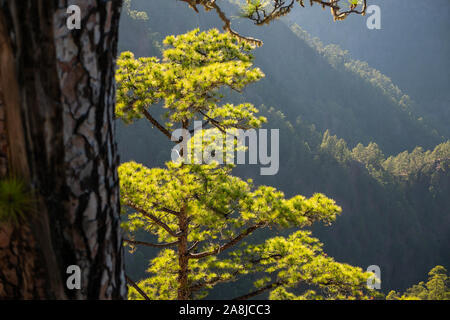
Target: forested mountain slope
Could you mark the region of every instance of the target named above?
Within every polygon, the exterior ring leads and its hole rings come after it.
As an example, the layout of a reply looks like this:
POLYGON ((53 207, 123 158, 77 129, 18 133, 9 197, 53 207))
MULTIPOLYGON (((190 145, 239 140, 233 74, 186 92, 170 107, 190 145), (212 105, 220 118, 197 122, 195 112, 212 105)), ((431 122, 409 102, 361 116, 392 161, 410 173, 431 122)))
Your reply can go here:
MULTIPOLYGON (((301 116, 307 121, 315 124, 321 132, 327 129, 332 133, 344 138, 351 144, 377 142, 388 154, 400 152, 406 149, 412 150, 417 145, 429 148, 442 141, 438 133, 427 127, 418 119, 421 115, 410 114, 411 110, 406 107, 407 96, 401 101, 390 94, 386 95, 377 87, 353 72, 339 69, 339 59, 343 52, 337 48, 329 48, 328 57, 324 57, 304 42, 282 22, 278 20, 268 28, 260 28, 238 18, 234 23, 234 27, 241 32, 263 40, 265 44, 255 52, 255 65, 259 66, 266 74, 266 78, 250 88, 239 99, 251 101, 256 105, 263 104, 278 108, 289 117, 301 116), (329 59, 336 60, 334 67, 330 67, 329 59)), ((145 10, 150 18, 144 25, 152 31, 154 37, 149 41, 140 41, 135 50, 138 56, 153 53, 150 48, 153 40, 160 40, 169 34, 177 34, 199 27, 203 29, 214 27, 220 28, 222 24, 215 15, 191 12, 182 4, 172 1, 147 1, 135 0, 132 6, 137 10, 145 10)), ((149 30, 135 26, 127 28, 122 25, 122 49, 137 35, 149 30)), ((228 9, 231 15, 238 15, 238 9, 231 5, 228 9)), ((149 33, 140 38, 148 39, 149 33)))
POLYGON ((450 133, 450 65, 450 38, 448 34, 450 27, 450 2, 446 0, 434 0, 432 5, 427 1, 392 0, 373 0, 368 3, 378 5, 381 10, 381 30, 369 30, 366 26, 366 19, 358 17, 351 16, 342 23, 335 23, 326 18, 326 14, 318 5, 303 11, 297 8, 291 12, 288 19, 292 22, 298 24, 313 36, 318 37, 325 43, 339 44, 344 50, 349 50, 353 58, 366 61, 371 65, 392 79, 402 90, 406 91, 417 104, 418 109, 432 120, 447 137, 450 133))
MULTIPOLYGON (((264 40, 264 46, 255 51, 256 64, 266 75, 265 79, 247 89, 242 96, 233 95, 235 100, 251 102, 262 109, 269 121, 267 127, 280 129, 280 170, 277 175, 261 177, 257 166, 237 166, 236 173, 241 176, 254 178, 257 183, 272 185, 283 190, 288 195, 321 192, 334 199, 343 207, 343 213, 332 227, 318 228, 314 232, 324 241, 326 251, 337 259, 364 267, 374 264, 381 266, 383 286, 385 290, 406 288, 422 279, 428 270, 437 264, 450 266, 450 216, 448 195, 450 191, 449 144, 442 144, 433 152, 422 152, 417 146, 432 150, 445 139, 425 121, 420 121, 407 96, 385 77, 368 66, 344 56, 340 47, 326 47, 311 39, 298 27, 277 22, 268 27, 258 28, 238 20, 233 23, 239 31, 264 40)), ((174 1, 136 0, 133 4, 133 9, 146 11, 149 20, 134 20, 123 14, 119 50, 131 50, 138 56, 158 55, 158 42, 168 34, 180 34, 199 26, 203 29, 222 26, 213 14, 196 14, 182 3, 174 1)), ((135 160, 150 166, 160 166, 171 157, 161 134, 142 121, 132 126, 119 125, 119 146, 122 161, 135 160)), ((140 250, 127 266, 138 277, 148 264, 140 250)), ((232 287, 225 287, 226 290, 239 290, 232 287)), ((220 298, 220 291, 213 296, 220 298)))

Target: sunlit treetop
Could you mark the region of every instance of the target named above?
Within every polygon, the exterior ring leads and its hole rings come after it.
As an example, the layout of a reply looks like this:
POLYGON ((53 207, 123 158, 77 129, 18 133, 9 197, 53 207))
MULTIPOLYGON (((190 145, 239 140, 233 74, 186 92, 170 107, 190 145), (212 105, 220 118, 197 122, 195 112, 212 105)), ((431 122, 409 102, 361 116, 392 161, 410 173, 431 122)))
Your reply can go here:
POLYGON ((216 28, 206 32, 201 32, 197 29, 190 32, 176 36, 170 36, 166 37, 163 43, 168 47, 163 53, 164 58, 164 62, 171 62, 181 64, 185 67, 195 67, 209 65, 213 63, 224 63, 233 61, 252 62, 253 58, 250 54, 254 47, 247 43, 239 43, 237 39, 228 35, 229 34, 219 32, 216 28))
MULTIPOLYGON (((118 88, 117 93, 116 116, 129 123, 144 116, 170 138, 172 127, 176 124, 188 128, 192 120, 202 120, 222 129, 216 118, 226 120, 230 123, 239 123, 241 128, 259 127, 266 119, 255 115, 259 111, 249 103, 237 105, 220 104, 225 88, 239 92, 250 83, 260 80, 264 75, 259 68, 252 68, 253 58, 250 53, 253 48, 251 44, 239 41, 229 33, 221 33, 215 29, 205 32, 201 32, 197 29, 183 35, 167 37, 164 41, 164 48, 162 61, 153 57, 137 58, 130 52, 123 52, 119 59, 116 77, 118 88), (160 124, 150 115, 149 107, 163 101, 166 112, 166 128, 160 124)), ((221 123, 226 127, 226 121, 221 123)))

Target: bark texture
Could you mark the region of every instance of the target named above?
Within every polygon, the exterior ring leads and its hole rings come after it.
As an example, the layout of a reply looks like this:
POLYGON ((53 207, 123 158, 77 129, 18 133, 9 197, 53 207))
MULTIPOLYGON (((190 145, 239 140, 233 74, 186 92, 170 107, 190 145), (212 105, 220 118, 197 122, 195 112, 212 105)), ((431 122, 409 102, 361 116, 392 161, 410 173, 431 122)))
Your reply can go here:
POLYGON ((189 300, 191 297, 191 292, 190 292, 188 279, 189 271, 188 241, 189 223, 185 208, 183 208, 180 212, 178 217, 179 221, 179 229, 180 234, 178 238, 178 247, 179 267, 179 271, 178 280, 179 286, 177 294, 177 300, 189 300))
POLYGON ((4 105, 2 101, 2 95, 1 86, 0 88, 0 178, 6 176, 8 172, 7 168, 8 168, 7 156, 8 152, 8 146, 6 130, 6 121, 5 110, 4 105))
POLYGON ((118 165, 113 117, 115 99, 114 72, 121 4, 120 0, 80 0, 76 1, 48 0, 21 1, 7 0, 0 3, 0 175, 5 170, 28 181, 36 195, 34 212, 30 212, 26 222, 18 226, 0 224, 0 298, 77 299, 118 299, 126 297, 126 283, 124 273, 122 241, 120 231, 117 165, 118 165), (81 290, 69 290, 66 285, 66 268, 71 265, 78 265, 82 270, 81 290), (81 10, 81 30, 69 30, 66 25, 68 5, 77 4, 81 10))

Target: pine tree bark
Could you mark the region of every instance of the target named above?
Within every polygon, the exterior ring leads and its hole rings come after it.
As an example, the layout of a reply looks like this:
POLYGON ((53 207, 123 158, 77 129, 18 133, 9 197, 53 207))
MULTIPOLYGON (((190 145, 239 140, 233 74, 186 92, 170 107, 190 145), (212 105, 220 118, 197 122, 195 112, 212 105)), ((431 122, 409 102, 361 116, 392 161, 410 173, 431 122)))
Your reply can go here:
POLYGON ((8 0, 0 2, 0 175, 12 174, 28 182, 35 195, 34 203, 35 209, 28 213, 26 221, 17 226, 0 222, 0 298, 29 299, 120 299, 126 297, 122 242, 120 230, 118 184, 117 168, 118 164, 113 117, 115 100, 114 72, 121 5, 121 0, 43 0, 25 1, 8 0), (80 290, 70 290, 66 285, 66 268, 71 265, 79 265, 82 273, 80 290), (78 5, 81 10, 81 30, 69 30, 66 25, 68 4, 78 5))
POLYGON ((188 244, 189 223, 185 208, 182 208, 179 214, 178 218, 178 222, 180 233, 178 240, 178 255, 179 269, 178 282, 179 286, 177 292, 177 300, 188 300, 191 298, 191 294, 188 283, 189 269, 188 244))

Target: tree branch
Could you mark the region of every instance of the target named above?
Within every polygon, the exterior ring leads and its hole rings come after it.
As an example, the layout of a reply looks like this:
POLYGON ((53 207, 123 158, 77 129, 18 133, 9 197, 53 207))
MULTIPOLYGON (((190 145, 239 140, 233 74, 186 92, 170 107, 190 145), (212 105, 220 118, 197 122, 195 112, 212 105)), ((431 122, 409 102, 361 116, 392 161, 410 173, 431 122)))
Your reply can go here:
POLYGON ((197 246, 200 242, 201 241, 195 241, 192 245, 188 250, 188 253, 193 251, 197 246))
POLYGON ((211 3, 211 8, 213 8, 217 13, 219 17, 223 22, 224 24, 222 29, 226 31, 233 35, 239 39, 247 42, 257 46, 262 46, 263 42, 261 40, 250 37, 243 36, 231 28, 231 21, 214 1, 214 2, 211 3))
POLYGON ((148 242, 132 240, 128 239, 124 239, 124 241, 130 244, 137 245, 141 245, 149 247, 161 248, 170 247, 178 244, 179 241, 175 241, 173 242, 160 244, 148 243, 148 242))
POLYGON ((200 290, 204 287, 209 285, 214 286, 219 283, 222 283, 232 281, 234 276, 238 275, 240 272, 240 270, 236 270, 236 271, 232 273, 232 277, 228 278, 230 279, 226 279, 219 277, 219 276, 207 281, 197 283, 192 285, 190 288, 191 291, 196 291, 200 290))
POLYGON ((235 245, 241 241, 243 239, 252 233, 256 230, 266 225, 266 223, 265 222, 261 222, 248 228, 243 232, 225 244, 211 251, 207 251, 199 253, 189 253, 189 258, 196 259, 200 259, 209 256, 217 254, 235 245))
POLYGON ((252 292, 242 296, 232 299, 233 300, 246 300, 261 294, 267 291, 277 287, 285 283, 281 281, 278 281, 258 289, 252 292))
POLYGON ((170 131, 163 126, 145 109, 143 111, 144 116, 149 120, 149 122, 162 132, 165 135, 170 139, 172 139, 172 135, 170 131))
POLYGON ((160 207, 162 208, 157 208, 155 209, 160 210, 173 215, 177 216, 181 213, 164 207, 160 207))
POLYGON ((226 133, 226 131, 221 125, 218 121, 210 117, 205 113, 203 111, 199 110, 198 112, 204 116, 205 117, 206 117, 209 122, 210 122, 223 133, 226 133))
POLYGON ((138 285, 126 275, 125 274, 126 280, 132 287, 137 290, 145 300, 151 300, 145 293, 142 289, 140 289, 138 285))
POLYGON ((126 205, 142 214, 147 217, 149 218, 158 225, 168 232, 171 236, 175 237, 179 237, 179 234, 175 232, 166 224, 160 219, 157 217, 151 214, 140 208, 129 202, 127 202, 126 205))
MULTIPOLYGON (((292 9, 295 3, 295 0, 289 0, 289 4, 285 4, 287 0, 271 0, 269 5, 260 5, 255 8, 254 12, 247 13, 245 17, 253 21, 257 25, 267 24, 278 18, 287 15, 292 9)), ((240 40, 250 43, 257 46, 261 46, 263 43, 262 41, 254 38, 244 36, 233 30, 231 26, 231 21, 216 3, 216 0, 180 0, 185 2, 198 13, 197 5, 202 5, 206 11, 211 10, 215 10, 217 14, 224 24, 223 29, 236 37, 240 40)), ((319 4, 324 8, 329 7, 334 20, 344 20, 349 15, 353 13, 356 14, 365 15, 367 7, 367 0, 363 0, 362 6, 362 10, 357 10, 358 5, 351 5, 349 10, 341 11, 339 4, 340 0, 309 0, 311 6, 314 4, 319 4)), ((305 7, 304 2, 306 0, 297 0, 301 7, 305 7)))

